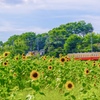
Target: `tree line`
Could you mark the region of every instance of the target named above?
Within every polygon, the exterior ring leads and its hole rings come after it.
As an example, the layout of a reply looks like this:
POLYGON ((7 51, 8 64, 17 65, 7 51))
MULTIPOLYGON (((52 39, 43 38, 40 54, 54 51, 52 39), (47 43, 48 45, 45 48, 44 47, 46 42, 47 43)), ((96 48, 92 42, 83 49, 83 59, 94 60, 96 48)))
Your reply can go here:
POLYGON ((100 51, 100 34, 93 32, 93 27, 91 23, 87 23, 84 21, 79 21, 77 22, 72 22, 65 24, 60 25, 59 27, 54 28, 46 33, 37 34, 33 32, 27 32, 23 33, 20 35, 14 35, 10 37, 7 41, 3 43, 4 42, 0 41, 0 53, 2 53, 6 51, 10 51, 12 55, 13 56, 19 54, 25 53, 25 54, 29 51, 40 51, 42 49, 44 50, 46 55, 48 55, 58 57, 60 53, 61 54, 66 55, 68 53, 86 52, 90 52, 92 51, 96 52, 100 51))

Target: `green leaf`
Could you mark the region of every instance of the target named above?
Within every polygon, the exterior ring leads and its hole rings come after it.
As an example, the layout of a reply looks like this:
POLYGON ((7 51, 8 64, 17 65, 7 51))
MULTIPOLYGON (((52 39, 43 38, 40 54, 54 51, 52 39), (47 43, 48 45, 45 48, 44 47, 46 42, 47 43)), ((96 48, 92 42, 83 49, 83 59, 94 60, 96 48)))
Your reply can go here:
POLYGON ((84 83, 82 83, 82 86, 85 87, 87 85, 84 83))
POLYGON ((35 91, 39 91, 40 90, 39 86, 37 86, 33 85, 32 87, 35 91))
POLYGON ((71 93, 68 92, 67 91, 64 95, 65 96, 67 96, 71 93))
POLYGON ((66 82, 66 80, 61 81, 63 82, 64 85, 66 82))
POLYGON ((75 100, 76 100, 76 97, 73 95, 70 96, 75 100))
POLYGON ((46 95, 42 92, 39 92, 40 94, 45 96, 46 95))
POLYGON ((85 90, 82 92, 85 94, 88 92, 85 90))
POLYGON ((59 84, 59 88, 62 88, 63 86, 63 84, 59 84))

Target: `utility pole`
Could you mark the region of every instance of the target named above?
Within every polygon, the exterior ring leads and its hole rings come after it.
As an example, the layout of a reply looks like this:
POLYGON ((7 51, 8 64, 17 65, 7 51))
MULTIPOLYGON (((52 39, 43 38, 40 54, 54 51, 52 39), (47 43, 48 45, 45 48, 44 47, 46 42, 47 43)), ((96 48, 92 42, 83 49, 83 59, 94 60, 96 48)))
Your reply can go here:
POLYGON ((93 42, 92 35, 92 31, 90 34, 91 34, 90 38, 91 36, 91 52, 93 52, 93 42))

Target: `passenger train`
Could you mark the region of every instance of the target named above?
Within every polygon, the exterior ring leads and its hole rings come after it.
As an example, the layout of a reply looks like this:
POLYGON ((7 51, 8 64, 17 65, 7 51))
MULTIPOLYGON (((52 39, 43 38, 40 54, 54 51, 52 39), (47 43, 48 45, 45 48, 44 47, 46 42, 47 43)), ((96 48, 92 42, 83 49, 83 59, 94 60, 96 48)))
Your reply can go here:
POLYGON ((76 60, 99 60, 100 58, 100 52, 90 52, 86 53, 71 53, 67 54, 67 56, 69 59, 74 58, 76 60))

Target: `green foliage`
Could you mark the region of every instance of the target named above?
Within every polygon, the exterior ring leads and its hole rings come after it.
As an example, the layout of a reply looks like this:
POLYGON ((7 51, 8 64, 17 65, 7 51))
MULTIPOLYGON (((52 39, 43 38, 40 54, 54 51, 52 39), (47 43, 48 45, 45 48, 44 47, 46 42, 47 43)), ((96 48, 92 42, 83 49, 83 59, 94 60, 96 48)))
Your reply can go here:
POLYGON ((81 44, 82 40, 81 37, 75 34, 74 34, 70 36, 69 37, 66 41, 64 45, 64 49, 66 53, 73 52, 78 52, 77 47, 76 49, 77 45, 81 44))
POLYGON ((91 42, 92 44, 93 51, 100 51, 100 34, 97 34, 93 32, 93 28, 91 23, 87 23, 84 21, 79 21, 77 22, 72 22, 65 24, 63 24, 58 27, 54 28, 47 33, 37 34, 33 32, 27 32, 23 33, 20 35, 14 35, 9 38, 8 41, 4 42, 0 41, 0 53, 2 53, 6 51, 10 51, 12 54, 12 56, 19 54, 25 53, 25 54, 29 52, 27 51, 38 51, 38 53, 41 49, 44 50, 46 55, 58 57, 61 52, 63 55, 67 53, 80 52, 90 52, 91 50, 91 42))
MULTIPOLYGON (((49 100, 53 97, 54 100, 80 100, 80 98, 86 100, 84 99, 93 100, 98 100, 100 97, 99 91, 100 83, 100 77, 99 71, 100 73, 100 66, 99 68, 100 61, 76 61, 73 59, 72 59, 69 61, 61 62, 61 58, 57 58, 46 56, 41 57, 37 58, 28 58, 24 59, 23 60, 22 55, 17 55, 18 59, 12 58, 10 53, 10 55, 9 56, 2 58, 0 58, 0 100, 7 100, 5 99, 12 100, 20 100, 42 100, 49 100), (32 78, 34 75, 31 76, 31 72, 34 70, 39 73, 39 77, 35 80, 32 78), (69 82, 70 80, 73 84, 73 88, 66 86, 66 82, 69 82), (86 69, 87 67, 89 70, 89 74, 86 74, 84 70, 86 69), (8 63, 6 64, 8 65, 4 65, 4 62, 8 63), (95 66, 92 65, 95 63, 95 66), (48 67, 51 66, 51 69, 48 67)), ((66 59, 66 56, 64 56, 62 57, 66 59)))
POLYGON ((23 33, 20 37, 21 39, 25 41, 27 46, 28 46, 28 51, 30 51, 35 50, 36 46, 35 40, 36 38, 36 34, 33 32, 25 32, 27 33, 23 33))
POLYGON ((36 37, 36 48, 38 51, 42 49, 44 49, 44 47, 46 43, 46 39, 48 38, 48 34, 46 33, 41 33, 43 34, 38 34, 36 37))

